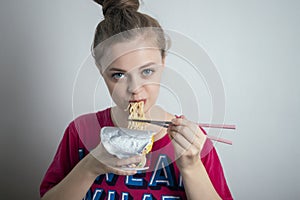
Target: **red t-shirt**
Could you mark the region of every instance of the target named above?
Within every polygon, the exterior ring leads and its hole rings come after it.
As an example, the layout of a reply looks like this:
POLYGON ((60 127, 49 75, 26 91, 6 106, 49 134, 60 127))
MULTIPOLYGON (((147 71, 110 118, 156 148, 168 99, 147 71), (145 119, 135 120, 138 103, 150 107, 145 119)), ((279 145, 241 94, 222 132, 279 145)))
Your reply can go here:
MULTIPOLYGON (((157 199, 186 199, 182 178, 174 160, 174 152, 171 140, 167 134, 162 138, 154 142, 151 154, 150 163, 150 170, 146 172, 141 172, 131 176, 121 176, 113 174, 107 174, 101 175, 94 181, 85 198, 86 200, 115 199, 139 199, 144 200, 157 199)), ((100 140, 100 134, 101 127, 108 126, 114 126, 110 114, 110 108, 96 113, 84 115, 71 122, 65 131, 64 135, 53 160, 45 175, 40 187, 40 195, 42 196, 50 189, 61 181, 85 155, 99 144, 100 140)), ((232 199, 231 194, 226 182, 221 164, 216 151, 213 146, 210 140, 207 140, 201 153, 201 159, 211 180, 217 192, 222 199, 232 199)))

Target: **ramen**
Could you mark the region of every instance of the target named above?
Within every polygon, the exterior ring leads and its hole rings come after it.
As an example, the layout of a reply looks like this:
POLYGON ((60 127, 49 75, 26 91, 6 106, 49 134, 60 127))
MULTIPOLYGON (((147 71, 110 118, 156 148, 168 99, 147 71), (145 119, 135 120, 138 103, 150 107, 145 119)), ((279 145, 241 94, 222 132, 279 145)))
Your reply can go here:
MULTIPOLYGON (((125 110, 129 110, 129 115, 128 119, 147 119, 145 118, 144 107, 144 101, 141 101, 137 102, 133 102, 129 104, 127 109, 125 110)), ((129 129, 144 130, 145 130, 145 123, 132 121, 129 121, 128 126, 129 129)))

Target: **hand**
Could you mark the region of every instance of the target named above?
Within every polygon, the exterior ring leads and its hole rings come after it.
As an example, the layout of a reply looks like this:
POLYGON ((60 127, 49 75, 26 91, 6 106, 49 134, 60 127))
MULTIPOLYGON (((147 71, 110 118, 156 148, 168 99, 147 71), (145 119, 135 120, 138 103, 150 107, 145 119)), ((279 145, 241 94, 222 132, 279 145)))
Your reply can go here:
POLYGON ((143 156, 138 155, 125 159, 120 159, 113 155, 109 154, 102 144, 101 142, 97 147, 90 152, 90 158, 91 158, 89 163, 90 169, 95 175, 98 175, 108 173, 113 173, 119 175, 132 175, 137 173, 137 171, 135 170, 124 170, 120 167, 129 166, 133 166, 137 165, 143 160, 143 156))
POLYGON ((168 133, 171 137, 174 148, 176 158, 176 162, 178 167, 180 171, 186 169, 195 165, 200 161, 201 163, 200 157, 200 153, 206 140, 206 136, 199 127, 198 125, 188 120, 183 116, 179 118, 174 118, 172 121, 172 125, 170 125, 168 129, 168 133))

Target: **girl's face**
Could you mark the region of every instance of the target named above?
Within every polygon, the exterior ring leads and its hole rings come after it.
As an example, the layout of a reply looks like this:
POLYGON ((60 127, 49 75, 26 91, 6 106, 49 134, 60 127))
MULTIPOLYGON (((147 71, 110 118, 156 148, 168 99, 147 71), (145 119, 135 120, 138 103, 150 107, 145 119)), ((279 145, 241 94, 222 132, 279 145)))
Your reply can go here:
MULTIPOLYGON (((105 81, 111 96, 113 100, 119 108, 125 110, 128 106, 130 102, 135 102, 144 101, 144 111, 146 114, 155 103, 159 94, 160 84, 162 74, 164 67, 164 60, 161 55, 161 51, 157 49, 151 48, 146 49, 144 48, 140 48, 125 54, 119 57, 112 62, 102 73, 103 77, 105 81)), ((113 53, 118 51, 122 47, 117 45, 114 45, 114 47, 111 52, 113 53)))

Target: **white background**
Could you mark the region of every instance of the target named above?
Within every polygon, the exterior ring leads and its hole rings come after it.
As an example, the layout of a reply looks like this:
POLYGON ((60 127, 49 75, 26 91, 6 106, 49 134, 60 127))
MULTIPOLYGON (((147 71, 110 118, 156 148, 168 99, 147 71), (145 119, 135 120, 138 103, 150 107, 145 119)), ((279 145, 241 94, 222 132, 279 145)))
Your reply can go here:
MULTIPOLYGON (((226 94, 226 111, 225 122, 234 123, 239 128, 234 132, 225 132, 223 136, 234 141, 234 146, 217 144, 217 149, 222 161, 229 186, 235 199, 300 199, 300 158, 298 143, 300 139, 298 125, 300 118, 300 89, 299 85, 300 63, 299 55, 300 49, 300 3, 296 0, 282 0, 246 1, 242 0, 218 1, 145 0, 141 9, 158 19, 165 28, 177 31, 191 38, 204 48, 215 64, 223 80, 226 94)), ((39 199, 38 189, 41 180, 53 156, 67 124, 73 119, 72 106, 72 88, 78 69, 89 55, 95 27, 102 17, 102 10, 91 0, 78 1, 64 0, 40 1, 36 0, 18 1, 13 0, 0 2, 0 59, 1 71, 0 75, 1 103, 1 164, 0 168, 1 178, 1 199, 39 199)))

